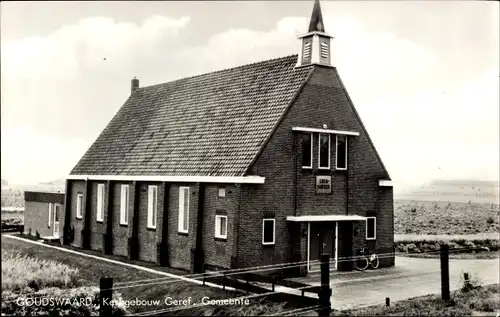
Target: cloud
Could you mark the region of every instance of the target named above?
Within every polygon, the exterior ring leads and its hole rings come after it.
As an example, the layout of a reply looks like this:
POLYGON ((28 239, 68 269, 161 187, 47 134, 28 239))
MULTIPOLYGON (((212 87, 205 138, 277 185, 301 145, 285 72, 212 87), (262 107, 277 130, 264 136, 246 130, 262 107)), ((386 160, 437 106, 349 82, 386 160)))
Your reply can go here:
POLYGON ((73 166, 83 155, 90 145, 87 141, 79 139, 68 139, 63 136, 58 136, 50 134, 40 134, 24 127, 15 129, 6 129, 2 128, 1 141, 2 179, 8 179, 10 183, 19 184, 27 183, 30 184, 39 182, 50 181, 64 177, 68 175, 73 166))
MULTIPOLYGON (((141 25, 120 22, 104 17, 88 18, 62 28, 47 37, 37 37, 2 45, 2 141, 5 128, 14 141, 2 142, 2 172, 24 178, 42 178, 71 168, 128 97, 131 77, 137 76, 143 86, 239 65, 297 53, 301 42, 295 37, 307 31, 308 19, 301 17, 287 17, 278 21, 272 29, 263 31, 235 27, 211 36, 204 43, 193 46, 185 35, 190 23, 190 17, 171 18, 153 15, 141 25), (60 154, 56 165, 44 159, 43 165, 37 158, 40 149, 58 147, 60 154), (23 158, 18 160, 18 153, 23 153, 23 158)), ((393 178, 403 183, 420 183, 434 177, 498 176, 498 137, 498 68, 493 60, 491 72, 471 73, 457 82, 450 70, 450 57, 441 52, 404 38, 363 28, 357 21, 346 15, 325 16, 325 27, 335 37, 333 46, 334 62, 382 158, 393 178)), ((473 61, 474 56, 462 57, 461 62, 473 61)))

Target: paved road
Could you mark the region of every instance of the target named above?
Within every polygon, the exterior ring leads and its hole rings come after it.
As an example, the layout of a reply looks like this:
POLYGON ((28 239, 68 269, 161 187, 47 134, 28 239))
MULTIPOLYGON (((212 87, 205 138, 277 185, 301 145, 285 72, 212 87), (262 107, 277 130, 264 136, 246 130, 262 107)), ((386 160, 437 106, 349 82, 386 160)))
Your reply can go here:
MULTIPOLYGON (((390 298, 391 302, 429 294, 440 294, 441 289, 440 270, 440 260, 403 257, 396 257, 396 267, 387 269, 371 270, 363 272, 354 272, 350 274, 333 274, 331 278, 332 290, 332 307, 336 309, 347 309, 355 307, 380 304, 384 304, 386 296, 390 298)), ((463 272, 468 272, 472 276, 479 278, 482 284, 488 284, 499 283, 500 279, 499 275, 500 267, 498 259, 475 260, 471 259, 451 259, 449 264, 450 270, 450 287, 453 291, 462 285, 463 272)), ((319 275, 316 280, 319 285, 319 275)))

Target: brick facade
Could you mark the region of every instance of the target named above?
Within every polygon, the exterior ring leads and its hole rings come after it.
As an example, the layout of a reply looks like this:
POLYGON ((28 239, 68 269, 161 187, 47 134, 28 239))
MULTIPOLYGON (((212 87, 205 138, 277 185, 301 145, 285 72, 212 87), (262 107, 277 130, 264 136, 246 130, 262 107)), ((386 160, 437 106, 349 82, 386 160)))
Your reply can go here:
MULTIPOLYGON (((308 248, 307 223, 294 223, 286 220, 286 216, 317 215, 345 215, 376 216, 377 240, 365 241, 365 221, 349 222, 338 222, 338 257, 351 256, 356 248, 366 245, 377 253, 393 252, 393 188, 379 187, 378 180, 389 178, 334 68, 316 67, 309 79, 296 96, 291 106, 248 171, 247 175, 257 175, 265 177, 265 184, 229 184, 101 181, 105 185, 104 222, 96 222, 97 194, 97 181, 67 181, 69 226, 74 227, 75 233, 72 245, 83 247, 82 230, 89 228, 90 249, 104 251, 104 234, 109 235, 112 247, 111 253, 192 271, 200 270, 195 266, 201 264, 216 268, 246 267, 307 260, 308 248), (359 132, 360 136, 348 136, 348 170, 335 170, 335 135, 331 135, 330 160, 330 170, 318 170, 318 133, 313 133, 313 169, 302 169, 301 164, 301 143, 303 132, 293 132, 292 127, 322 128, 325 123, 328 129, 359 132), (189 233, 179 233, 179 187, 189 187, 189 233), (147 228, 148 198, 148 188, 151 184, 158 186, 156 229, 147 228), (275 218, 275 245, 262 245, 262 222, 264 218, 275 218), (120 225, 121 184, 129 184, 129 216, 127 225, 120 225), (316 175, 330 175, 332 179, 332 194, 315 194, 316 175), (227 215, 227 239, 215 239, 215 218, 217 214, 227 215), (76 219, 76 196, 79 192, 84 195, 83 211, 90 213, 82 219, 76 219), (226 191, 225 197, 218 197, 218 189, 222 185, 226 191)), ((381 259, 381 266, 394 265, 394 258, 381 259)))

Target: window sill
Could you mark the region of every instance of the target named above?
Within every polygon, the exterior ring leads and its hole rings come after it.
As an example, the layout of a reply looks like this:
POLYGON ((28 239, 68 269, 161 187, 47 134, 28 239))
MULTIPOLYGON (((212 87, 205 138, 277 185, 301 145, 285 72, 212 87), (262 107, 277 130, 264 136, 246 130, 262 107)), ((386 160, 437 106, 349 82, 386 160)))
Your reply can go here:
POLYGON ((263 246, 274 246, 275 245, 274 241, 273 243, 262 243, 263 246))
POLYGON ((184 236, 188 236, 190 234, 187 232, 178 231, 178 235, 184 236))
POLYGON ((128 227, 128 224, 122 223, 120 223, 119 226, 122 227, 128 227))
POLYGON ((335 170, 340 171, 347 171, 347 168, 335 168, 335 170))
POLYGON ((214 240, 217 241, 223 242, 227 242, 227 237, 215 237, 214 240))
POLYGON ((103 221, 104 220, 96 220, 97 223, 101 223, 102 225, 103 221))
POLYGON ((366 240, 376 240, 376 237, 372 238, 366 238, 366 240))
POLYGON ((149 227, 148 225, 147 230, 150 231, 156 231, 156 227, 149 227))
POLYGON ((300 168, 308 170, 312 170, 312 166, 303 166, 300 168))

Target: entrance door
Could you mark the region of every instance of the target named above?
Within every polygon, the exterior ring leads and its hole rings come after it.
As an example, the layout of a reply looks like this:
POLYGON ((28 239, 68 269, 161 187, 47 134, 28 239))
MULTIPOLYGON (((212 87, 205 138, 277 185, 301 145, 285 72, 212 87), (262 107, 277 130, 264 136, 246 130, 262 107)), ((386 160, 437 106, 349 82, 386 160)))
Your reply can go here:
POLYGON ((60 229, 59 221, 60 217, 61 205, 59 204, 54 204, 53 226, 53 236, 58 237, 59 237, 59 227, 60 229))
MULTIPOLYGON (((309 242, 309 261, 312 262, 309 266, 309 271, 315 270, 319 270, 320 266, 319 265, 320 255, 327 252, 330 256, 331 261, 336 258, 336 239, 335 235, 336 231, 336 222, 326 222, 324 223, 310 223, 309 242)), ((332 266, 335 267, 335 261, 332 266)))

